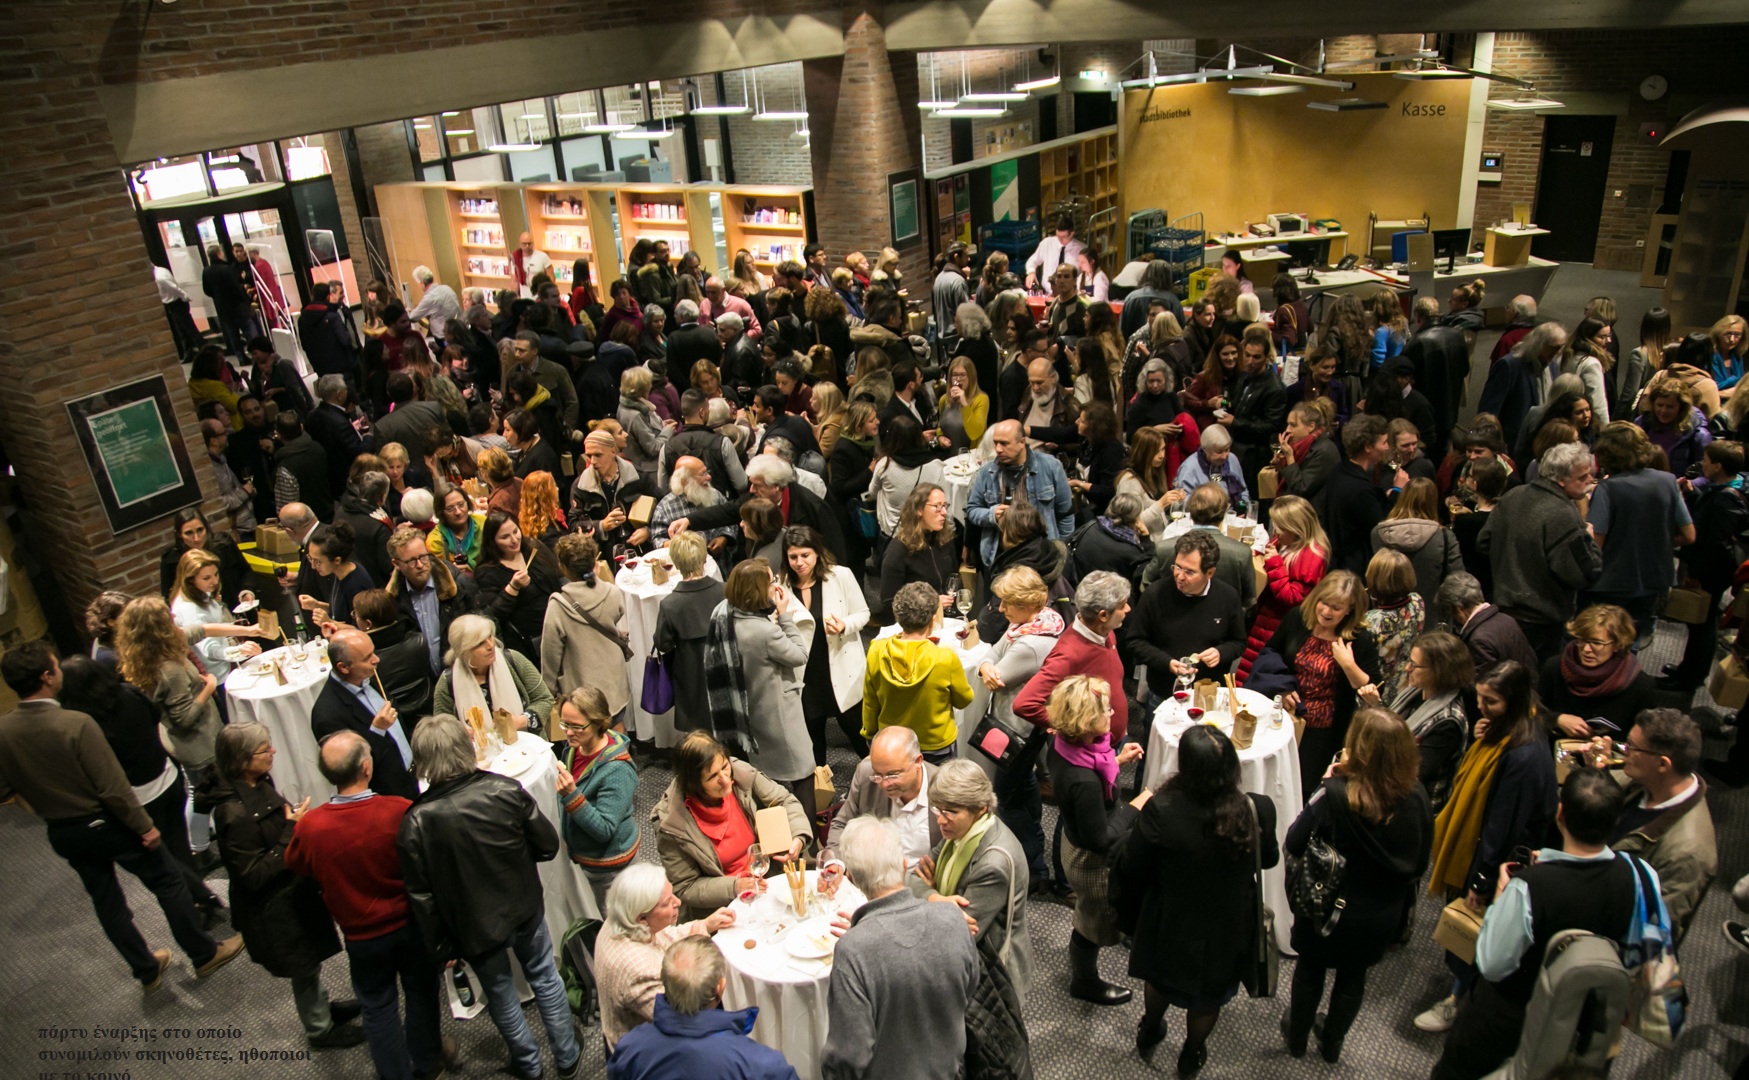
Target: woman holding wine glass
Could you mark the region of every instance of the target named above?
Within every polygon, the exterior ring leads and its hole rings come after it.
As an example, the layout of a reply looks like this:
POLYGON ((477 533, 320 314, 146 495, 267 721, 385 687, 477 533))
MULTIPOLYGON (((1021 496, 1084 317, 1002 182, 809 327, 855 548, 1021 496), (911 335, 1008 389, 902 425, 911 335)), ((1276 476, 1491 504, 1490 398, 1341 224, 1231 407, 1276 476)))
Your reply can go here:
POLYGON ((751 889, 755 895, 766 890, 762 872, 755 869, 756 859, 769 872, 769 855, 757 849, 753 818, 758 809, 781 806, 785 810, 792 842, 781 858, 799 858, 812 834, 812 822, 792 792, 745 762, 735 758, 708 732, 694 731, 673 749, 674 779, 657 803, 653 816, 656 825, 658 852, 669 880, 683 903, 682 918, 702 918, 751 889))

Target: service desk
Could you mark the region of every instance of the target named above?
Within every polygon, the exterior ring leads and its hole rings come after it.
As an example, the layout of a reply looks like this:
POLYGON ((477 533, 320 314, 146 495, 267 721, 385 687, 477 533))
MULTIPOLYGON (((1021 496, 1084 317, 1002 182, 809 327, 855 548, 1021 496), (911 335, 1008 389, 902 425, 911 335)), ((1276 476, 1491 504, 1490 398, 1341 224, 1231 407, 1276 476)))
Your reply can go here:
POLYGON ((1271 237, 1263 237, 1244 235, 1211 235, 1210 243, 1243 252, 1247 249, 1294 244, 1318 244, 1320 249, 1319 264, 1330 264, 1348 253, 1348 232, 1340 230, 1280 233, 1271 237), (1333 251, 1333 244, 1340 240, 1341 252, 1333 251))

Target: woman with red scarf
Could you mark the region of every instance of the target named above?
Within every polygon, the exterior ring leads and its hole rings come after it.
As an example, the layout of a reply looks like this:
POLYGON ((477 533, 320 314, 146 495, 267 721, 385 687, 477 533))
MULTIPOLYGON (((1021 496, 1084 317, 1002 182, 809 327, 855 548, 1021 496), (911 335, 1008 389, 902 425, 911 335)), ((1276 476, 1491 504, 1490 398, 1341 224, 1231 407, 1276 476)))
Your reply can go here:
POLYGON ((1660 705, 1655 679, 1641 669, 1630 647, 1635 639, 1635 625, 1625 608, 1600 603, 1586 608, 1566 627, 1572 638, 1559 656, 1549 659, 1541 669, 1539 691, 1555 736, 1587 739, 1598 733, 1590 730, 1586 721, 1600 717, 1617 726, 1616 738, 1626 737, 1640 711, 1660 705))

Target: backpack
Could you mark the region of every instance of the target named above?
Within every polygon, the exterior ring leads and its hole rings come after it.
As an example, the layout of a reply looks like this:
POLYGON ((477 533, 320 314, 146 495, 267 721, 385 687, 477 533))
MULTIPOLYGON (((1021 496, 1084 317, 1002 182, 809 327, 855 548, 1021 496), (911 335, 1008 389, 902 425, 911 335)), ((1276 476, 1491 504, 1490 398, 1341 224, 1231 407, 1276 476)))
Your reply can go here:
POLYGON ((1607 938, 1577 929, 1557 932, 1548 943, 1531 1001, 1526 1008, 1521 1038, 1515 1054, 1500 1070, 1490 1075, 1491 1080, 1533 1080, 1548 1075, 1555 1067, 1570 1063, 1606 1070, 1619 1021, 1629 1007, 1631 979, 1621 960, 1620 946, 1607 938))
POLYGON ((593 964, 593 953, 596 941, 603 924, 600 919, 584 917, 573 922, 561 938, 560 947, 559 970, 569 1008, 575 1017, 584 1024, 594 1023, 600 1018, 593 964))

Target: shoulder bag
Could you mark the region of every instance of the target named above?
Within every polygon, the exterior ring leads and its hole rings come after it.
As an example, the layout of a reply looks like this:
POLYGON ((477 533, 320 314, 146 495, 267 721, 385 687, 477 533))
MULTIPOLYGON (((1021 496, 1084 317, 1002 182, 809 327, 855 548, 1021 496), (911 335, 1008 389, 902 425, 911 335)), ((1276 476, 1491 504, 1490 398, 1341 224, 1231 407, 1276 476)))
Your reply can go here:
POLYGON ((675 693, 669 659, 652 647, 645 661, 640 707, 646 712, 656 716, 666 712, 674 707, 675 693))
POLYGON ((1287 886, 1289 906, 1297 918, 1305 920, 1322 937, 1327 937, 1334 931, 1345 909, 1345 901, 1340 895, 1346 872, 1346 858, 1328 842, 1326 827, 1314 827, 1303 855, 1288 857, 1287 886))
POLYGON ((1029 738, 1013 726, 999 717, 993 697, 991 702, 968 738, 968 743, 986 757, 1000 769, 1010 767, 1021 756, 1029 738))
POLYGON ((629 661, 634 655, 629 643, 629 634, 615 627, 605 624, 588 612, 576 606, 563 597, 555 594, 555 597, 564 607, 605 637, 617 643, 625 659, 629 661))
POLYGON ((1630 1006, 1623 1025, 1655 1046, 1670 1048, 1685 1027, 1688 997, 1676 952, 1673 929, 1662 897, 1640 860, 1623 852, 1617 856, 1626 860, 1635 877, 1636 909, 1622 957, 1631 977, 1630 1006))
POLYGON ((1275 996, 1279 977, 1279 954, 1274 937, 1274 916, 1265 899, 1265 891, 1262 879, 1261 850, 1261 829, 1255 803, 1250 795, 1246 793, 1245 798, 1253 820, 1254 873, 1257 913, 1257 931, 1252 955, 1247 962, 1241 980, 1251 998, 1271 998, 1275 996))

